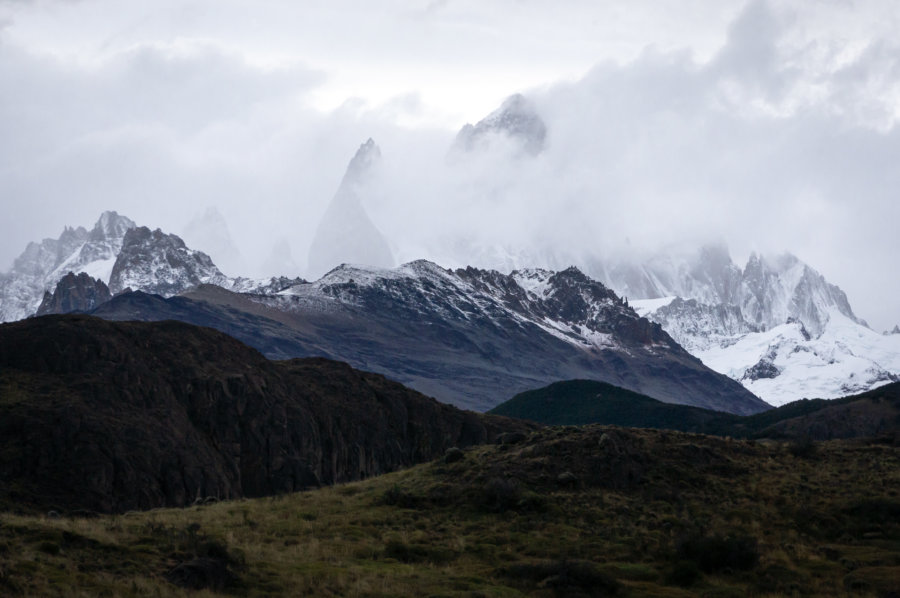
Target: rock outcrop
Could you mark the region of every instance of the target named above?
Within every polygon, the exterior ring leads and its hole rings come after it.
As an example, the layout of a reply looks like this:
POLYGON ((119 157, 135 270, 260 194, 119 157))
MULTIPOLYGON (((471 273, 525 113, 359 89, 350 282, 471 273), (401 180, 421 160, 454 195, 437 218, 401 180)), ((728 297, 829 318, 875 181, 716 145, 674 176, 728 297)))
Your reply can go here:
POLYGON ((52 294, 46 292, 43 300, 36 313, 37 316, 75 312, 87 312, 110 300, 112 296, 107 285, 83 272, 76 275, 70 272, 60 280, 52 294))

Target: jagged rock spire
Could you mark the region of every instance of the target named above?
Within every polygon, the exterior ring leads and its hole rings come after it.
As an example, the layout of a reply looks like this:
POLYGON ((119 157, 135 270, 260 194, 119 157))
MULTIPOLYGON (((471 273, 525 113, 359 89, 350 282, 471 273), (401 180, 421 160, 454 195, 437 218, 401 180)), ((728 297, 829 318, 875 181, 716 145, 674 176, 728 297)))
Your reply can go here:
POLYGON ((321 275, 342 263, 354 263, 380 267, 394 267, 394 258, 386 240, 371 220, 363 205, 363 201, 367 194, 381 159, 381 151, 370 137, 359 148, 350 162, 340 185, 318 227, 309 252, 309 272, 314 278, 321 275))

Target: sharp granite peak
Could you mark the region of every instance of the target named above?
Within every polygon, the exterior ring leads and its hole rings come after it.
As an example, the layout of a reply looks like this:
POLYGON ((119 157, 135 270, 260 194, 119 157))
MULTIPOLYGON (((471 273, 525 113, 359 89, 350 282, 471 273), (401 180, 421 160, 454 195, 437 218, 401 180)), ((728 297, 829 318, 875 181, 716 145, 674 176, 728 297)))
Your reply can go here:
POLYGON ((309 271, 316 275, 320 275, 339 263, 363 262, 381 267, 391 267, 395 265, 393 254, 386 239, 371 220, 363 205, 369 184, 376 175, 381 163, 381 151, 370 137, 358 150, 350 162, 338 189, 319 224, 310 247, 308 261, 309 271))
POLYGON ((208 206, 188 222, 180 236, 188 245, 200 248, 212 258, 218 266, 229 272, 240 272, 245 271, 245 265, 241 254, 234 241, 225 218, 215 206, 208 206))

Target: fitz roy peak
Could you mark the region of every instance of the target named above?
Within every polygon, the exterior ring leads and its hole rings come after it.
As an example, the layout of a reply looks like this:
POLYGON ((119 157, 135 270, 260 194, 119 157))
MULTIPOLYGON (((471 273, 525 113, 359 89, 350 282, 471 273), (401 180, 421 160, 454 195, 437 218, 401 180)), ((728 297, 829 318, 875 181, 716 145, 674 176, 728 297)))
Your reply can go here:
POLYGON ((310 248, 308 262, 310 273, 321 275, 340 263, 364 263, 379 267, 393 267, 394 257, 383 235, 372 222, 363 205, 367 190, 378 170, 381 160, 381 151, 371 138, 362 144, 350 162, 343 178, 317 229, 310 248))

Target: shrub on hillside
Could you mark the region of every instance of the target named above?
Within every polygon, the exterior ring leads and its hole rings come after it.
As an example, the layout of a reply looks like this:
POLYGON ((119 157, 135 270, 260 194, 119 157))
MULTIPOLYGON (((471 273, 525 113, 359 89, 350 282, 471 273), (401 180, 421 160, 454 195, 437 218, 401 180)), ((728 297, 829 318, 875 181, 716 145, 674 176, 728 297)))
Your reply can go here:
POLYGON ((809 459, 815 456, 817 451, 817 444, 808 436, 804 436, 792 442, 788 446, 788 450, 793 456, 805 459, 809 459))
POLYGON ((588 561, 562 559, 557 561, 546 561, 534 563, 524 563, 512 565, 501 570, 502 575, 513 579, 524 585, 549 589, 559 596, 585 595, 592 596, 612 596, 618 593, 620 585, 615 579, 602 572, 592 563, 588 561))
POLYGON ((710 573, 722 572, 728 570, 749 570, 756 566, 759 560, 759 553, 756 539, 749 536, 739 535, 731 535, 724 537, 717 536, 696 536, 688 538, 679 543, 676 552, 679 559, 694 562, 703 572, 710 573))

